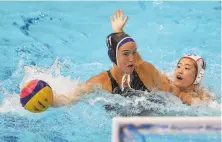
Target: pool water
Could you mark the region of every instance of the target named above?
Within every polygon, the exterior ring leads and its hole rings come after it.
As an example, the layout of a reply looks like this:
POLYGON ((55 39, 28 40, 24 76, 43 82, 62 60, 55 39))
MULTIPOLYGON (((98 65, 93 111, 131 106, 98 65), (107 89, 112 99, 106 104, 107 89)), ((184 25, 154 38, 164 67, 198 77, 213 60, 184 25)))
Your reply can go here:
MULTIPOLYGON (((76 104, 59 108, 50 108, 45 112, 37 114, 30 113, 22 108, 19 101, 19 93, 22 86, 26 81, 37 78, 49 82, 52 88, 60 92, 70 92, 74 90, 77 83, 85 81, 100 72, 109 69, 112 65, 107 55, 107 49, 105 41, 107 35, 112 32, 111 26, 109 18, 117 8, 121 8, 129 18, 124 30, 136 40, 138 49, 143 59, 151 63, 162 72, 171 77, 177 62, 179 58, 185 54, 192 53, 197 53, 204 57, 207 63, 207 67, 203 84, 215 98, 217 102, 221 103, 221 22, 221 2, 217 1, 211 2, 165 2, 161 1, 107 2, 71 2, 0 2, 0 120, 0 141, 31 142, 44 141, 69 142, 98 142, 96 141, 106 142, 111 141, 112 118, 115 116, 134 116, 140 114, 144 109, 147 112, 142 115, 153 116, 221 116, 221 110, 204 106, 197 107, 193 106, 187 106, 181 103, 179 99, 169 94, 161 92, 156 95, 162 97, 169 103, 165 106, 146 101, 147 96, 130 100, 117 95, 112 95, 105 92, 98 92, 82 98, 82 100, 76 104), (121 107, 120 112, 106 112, 103 106, 107 103, 118 103, 121 102, 121 107)), ((189 141, 220 141, 221 134, 215 136, 207 135, 201 135, 197 137, 188 137, 189 141)), ((153 136, 150 141, 187 141, 188 139, 183 137, 177 138, 168 136, 158 137, 153 136)))

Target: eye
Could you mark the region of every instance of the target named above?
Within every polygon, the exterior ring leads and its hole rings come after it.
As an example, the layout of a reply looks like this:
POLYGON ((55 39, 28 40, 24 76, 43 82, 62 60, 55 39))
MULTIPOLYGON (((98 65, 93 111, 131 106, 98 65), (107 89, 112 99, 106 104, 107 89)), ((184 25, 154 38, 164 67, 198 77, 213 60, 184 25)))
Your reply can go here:
POLYGON ((124 52, 123 54, 124 56, 128 56, 130 54, 128 52, 124 52))
POLYGON ((180 65, 177 65, 177 68, 180 68, 180 65))
POLYGON ((189 70, 191 69, 186 67, 186 68, 184 69, 189 70))

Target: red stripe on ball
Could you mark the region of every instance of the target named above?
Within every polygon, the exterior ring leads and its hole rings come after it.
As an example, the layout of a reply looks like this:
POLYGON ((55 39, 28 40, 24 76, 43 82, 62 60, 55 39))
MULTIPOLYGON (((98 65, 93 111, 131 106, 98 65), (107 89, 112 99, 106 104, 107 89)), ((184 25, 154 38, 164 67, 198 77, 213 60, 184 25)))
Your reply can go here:
POLYGON ((23 98, 27 97, 28 95, 32 93, 32 92, 35 88, 39 80, 33 80, 29 82, 27 86, 24 87, 21 91, 20 97, 23 98))

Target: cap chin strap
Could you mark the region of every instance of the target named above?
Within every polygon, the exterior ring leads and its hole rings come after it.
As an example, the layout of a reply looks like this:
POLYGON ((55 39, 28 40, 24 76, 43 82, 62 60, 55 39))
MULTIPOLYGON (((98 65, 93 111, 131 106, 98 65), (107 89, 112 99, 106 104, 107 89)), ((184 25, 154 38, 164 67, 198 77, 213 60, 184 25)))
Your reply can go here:
MULTIPOLYGON (((117 52, 118 54, 118 49, 121 45, 126 43, 127 42, 134 42, 134 40, 130 37, 126 37, 124 38, 120 41, 119 42, 116 47, 116 57, 117 67, 118 65, 118 61, 117 54, 118 56, 117 52)), ((124 91, 124 84, 123 86, 124 82, 128 81, 127 82, 127 84, 129 88, 131 88, 130 83, 131 79, 130 78, 130 74, 124 73, 123 78, 122 76, 121 86, 121 90, 124 91)))
POLYGON ((121 90, 124 91, 124 84, 123 86, 124 82, 128 81, 127 82, 127 84, 129 88, 131 88, 130 83, 131 79, 130 78, 130 74, 127 74, 125 73, 122 78, 121 85, 121 90))
MULTIPOLYGON (((199 67, 200 71, 199 72, 197 75, 195 80, 193 84, 197 84, 200 83, 200 82, 204 76, 204 71, 205 73, 204 69, 201 68, 203 67, 199 67)), ((197 65, 199 66, 199 64, 197 65)))

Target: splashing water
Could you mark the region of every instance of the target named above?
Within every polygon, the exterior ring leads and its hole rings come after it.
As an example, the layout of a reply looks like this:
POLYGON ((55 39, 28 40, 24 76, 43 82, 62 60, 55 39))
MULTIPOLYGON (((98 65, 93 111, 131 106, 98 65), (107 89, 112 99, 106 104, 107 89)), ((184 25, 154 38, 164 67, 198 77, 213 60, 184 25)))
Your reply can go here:
MULTIPOLYGON (((30 81, 35 79, 42 80, 48 83, 54 92, 55 91, 56 91, 56 95, 61 94, 71 94, 72 91, 73 93, 75 88, 78 83, 79 83, 79 79, 73 79, 72 80, 70 76, 62 76, 59 70, 63 67, 57 58, 54 63, 51 67, 47 68, 34 66, 25 66, 24 69, 24 76, 19 86, 20 90, 23 88, 24 84, 30 81)), ((19 95, 14 92, 9 92, 5 90, 7 89, 2 89, 4 96, 2 101, 2 105, 0 105, 0 113, 3 112, 20 112, 24 114, 25 114, 26 110, 21 106, 20 101, 19 95)), ((19 69, 15 71, 13 75, 15 76, 21 72, 21 69, 19 69)), ((19 65, 23 64, 19 61, 19 65)))
POLYGON ((114 116, 215 116, 215 115, 220 117, 221 113, 220 107, 215 107, 215 105, 188 106, 182 103, 177 97, 167 93, 163 92, 149 92, 151 93, 136 94, 136 96, 128 98, 123 97, 117 94, 116 95, 106 94, 97 95, 97 97, 89 99, 88 99, 89 104, 94 105, 97 103, 100 103, 105 104, 105 109, 114 116), (142 95, 140 96, 137 95, 142 95))
POLYGON ((51 86, 52 90, 54 90, 59 93, 66 93, 73 92, 75 87, 79 82, 78 79, 71 79, 71 76, 66 76, 66 77, 61 75, 60 70, 62 67, 61 63, 56 59, 53 65, 49 68, 44 68, 32 66, 24 67, 25 69, 25 75, 21 83, 20 82, 20 87, 21 89, 23 85, 31 80, 36 79, 43 80, 49 84, 51 86))
MULTIPOLYGON (((132 116, 136 115, 143 116, 153 116, 176 115, 193 116, 204 115, 220 115, 220 109, 214 105, 190 106, 184 105, 178 98, 171 94, 162 92, 149 92, 135 91, 133 92, 127 92, 126 96, 130 94, 134 97, 124 97, 117 94, 115 95, 105 92, 96 92, 90 95, 88 95, 82 98, 81 101, 85 102, 89 105, 93 106, 97 104, 104 106, 106 111, 110 114, 114 116, 118 115, 125 116, 132 116)), ((23 85, 31 80, 36 79, 43 80, 48 83, 51 87, 53 91, 57 93, 53 95, 64 94, 70 94, 74 92, 76 85, 81 81, 76 78, 72 79, 71 76, 62 76, 60 71, 65 64, 60 61, 57 58, 54 63, 51 67, 47 68, 34 66, 24 66, 24 76, 20 84, 20 90, 22 89, 23 85)), ((26 114, 27 113, 21 105, 19 99, 19 95, 4 91, 5 96, 0 107, 0 112, 18 112, 22 114, 26 114)), ((172 79, 172 72, 166 74, 172 79)), ((13 74, 18 74, 20 70, 18 70, 13 74)))

